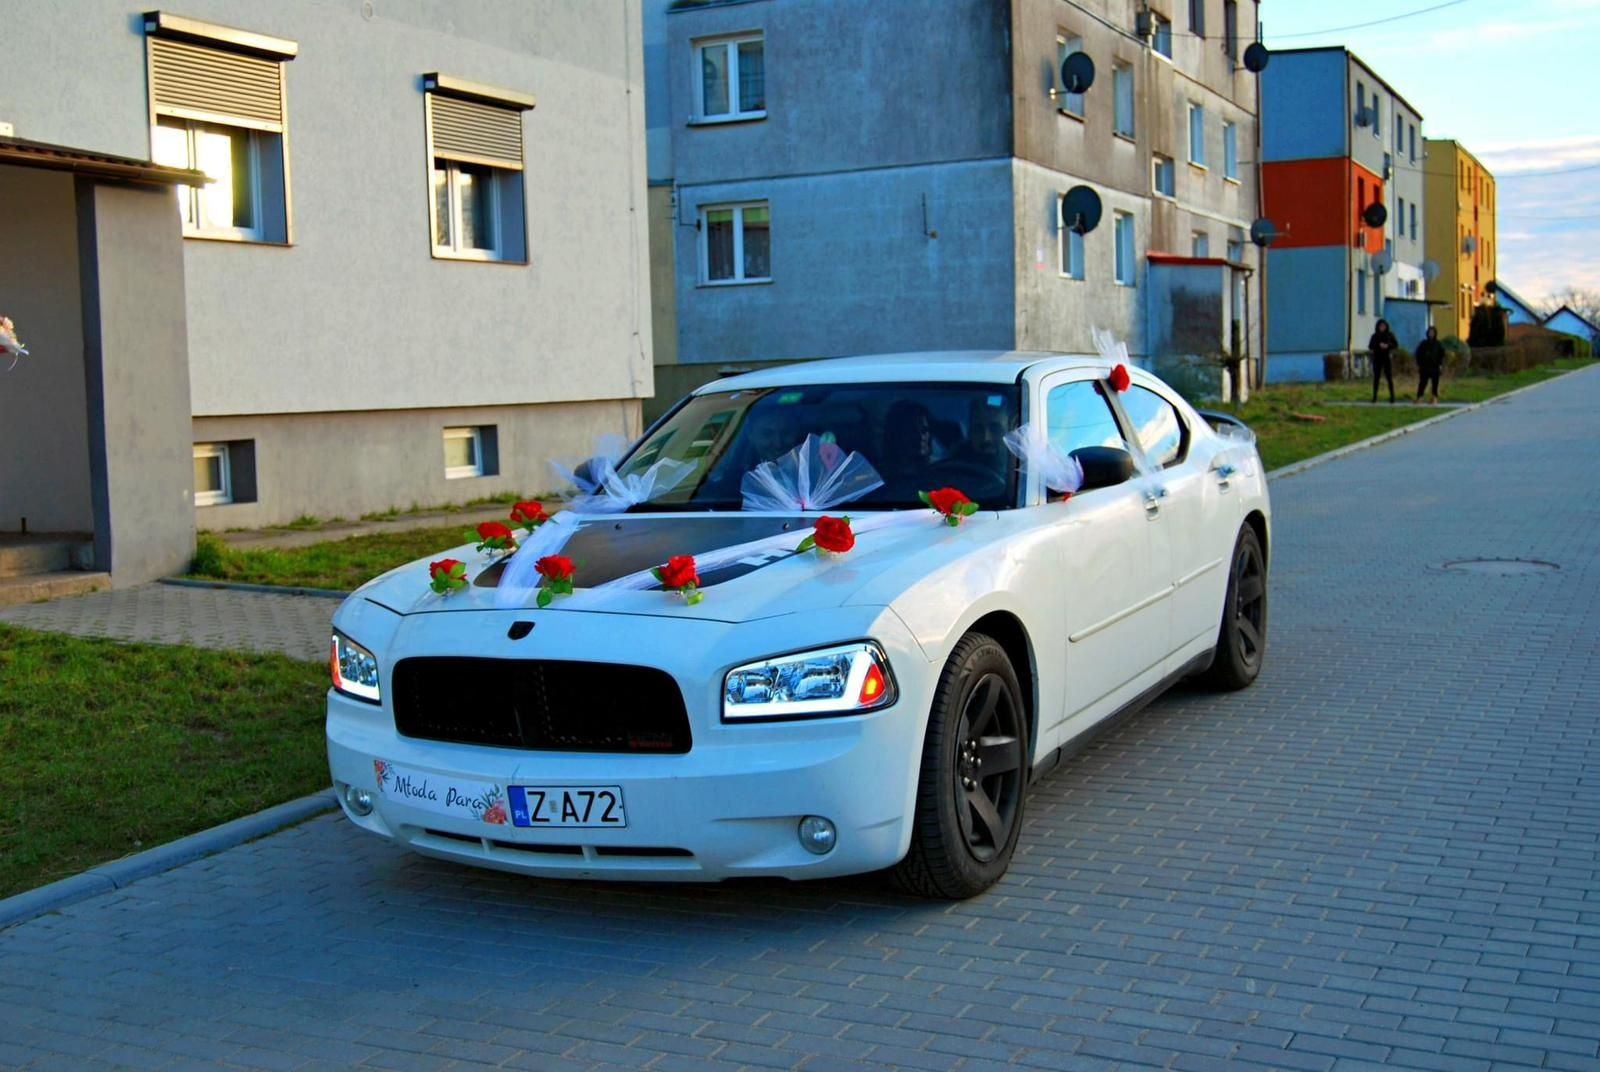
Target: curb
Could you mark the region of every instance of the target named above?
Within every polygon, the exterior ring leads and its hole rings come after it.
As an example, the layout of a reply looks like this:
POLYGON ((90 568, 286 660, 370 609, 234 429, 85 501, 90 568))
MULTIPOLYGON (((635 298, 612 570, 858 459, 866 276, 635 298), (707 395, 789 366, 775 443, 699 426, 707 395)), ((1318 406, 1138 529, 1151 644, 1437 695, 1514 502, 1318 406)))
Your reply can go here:
POLYGON ((343 601, 351 592, 306 587, 280 586, 179 577, 158 578, 159 583, 181 587, 253 592, 263 594, 316 597, 343 601))
POLYGON ((1530 384, 1476 403, 1449 410, 1427 419, 1402 426, 1369 438, 1272 470, 1266 474, 1269 482, 1294 476, 1322 464, 1398 438, 1474 411, 1488 405, 1504 402, 1524 393, 1558 382, 1562 377, 1584 369, 1565 370, 1559 375, 1542 382, 1530 384))
POLYGON ((146 877, 187 864, 306 821, 338 807, 331 788, 314 793, 111 862, 0 901, 0 930, 121 888, 146 877))

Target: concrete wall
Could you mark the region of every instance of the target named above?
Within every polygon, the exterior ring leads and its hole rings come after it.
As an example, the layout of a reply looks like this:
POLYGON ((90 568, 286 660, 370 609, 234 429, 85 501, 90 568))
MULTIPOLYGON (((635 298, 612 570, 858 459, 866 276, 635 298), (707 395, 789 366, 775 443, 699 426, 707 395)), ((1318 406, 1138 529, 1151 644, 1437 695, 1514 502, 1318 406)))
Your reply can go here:
POLYGON ((762 0, 672 12, 667 21, 674 176, 681 185, 692 185, 768 175, 796 175, 1007 156, 1011 150, 1006 5, 996 0, 943 0, 932 8, 923 0, 762 0), (767 118, 749 122, 693 125, 693 40, 750 30, 764 32, 767 118))
POLYGON ((183 242, 172 213, 169 188, 99 186, 79 179, 76 190, 78 256, 86 326, 84 338, 92 492, 95 503, 95 551, 97 567, 110 570, 114 585, 134 584, 183 570, 193 555, 195 524, 192 497, 192 448, 189 436, 189 369, 185 347, 183 242))
POLYGON ((287 522, 300 513, 327 518, 351 518, 396 507, 431 506, 508 493, 543 494, 562 486, 547 464, 552 459, 567 463, 592 453, 599 430, 615 428, 633 437, 643 431, 631 402, 605 401, 543 405, 350 412, 335 414, 290 414, 250 417, 196 418, 193 422, 193 441, 210 443, 252 438, 255 444, 258 502, 199 507, 195 512, 198 527, 216 530, 287 522), (494 425, 497 431, 499 475, 456 479, 445 478, 442 436, 444 427, 494 425), (294 513, 285 515, 286 502, 298 503, 294 513))
POLYGON ((1015 344, 1017 348, 1095 353, 1090 331, 1098 326, 1128 343, 1130 354, 1142 357, 1146 352, 1144 313, 1146 263, 1144 257, 1149 241, 1150 198, 1090 183, 1102 197, 1103 215, 1096 229, 1084 236, 1085 278, 1079 281, 1060 275, 1060 235, 1055 224, 1056 198, 1080 181, 1020 159, 1010 167, 1015 188, 1015 344), (1135 218, 1135 287, 1115 283, 1114 212, 1129 212, 1135 218))
POLYGON ((1303 51, 1275 51, 1266 70, 1261 74, 1263 158, 1267 162, 1341 156, 1346 153, 1351 135, 1353 108, 1346 108, 1346 54, 1341 48, 1303 51))
MULTIPOLYGON (((359 2, 187 0, 182 15, 295 40, 302 48, 286 73, 294 243, 289 248, 194 240, 185 241, 194 412, 198 415, 331 411, 645 397, 650 393, 643 78, 639 2, 379 0, 368 18, 359 2), (428 225, 429 165, 425 152, 421 74, 433 70, 533 94, 539 106, 525 115, 527 227, 531 264, 524 266, 433 260, 428 225)), ((3 111, 22 137, 140 157, 150 154, 142 5, 122 0, 78 0, 67 6, 0 0, 8 47, 3 111)))
POLYGON ((651 185, 647 195, 649 270, 651 285, 651 326, 652 352, 657 366, 674 365, 678 360, 678 333, 676 284, 674 206, 676 193, 672 185, 651 185))
POLYGON ((0 531, 18 531, 25 517, 30 531, 90 532, 94 526, 90 493, 88 431, 85 408, 82 314, 79 293, 74 182, 69 174, 0 165, 0 315, 10 316, 30 354, 8 371, 9 359, 0 359, 0 531))
POLYGON ((710 185, 680 186, 676 229, 680 362, 725 364, 926 349, 1007 348, 1015 344, 1011 161, 1004 159, 927 167, 906 167, 710 185), (771 214, 771 282, 743 285, 699 285, 699 249, 694 225, 701 204, 768 200, 771 214))

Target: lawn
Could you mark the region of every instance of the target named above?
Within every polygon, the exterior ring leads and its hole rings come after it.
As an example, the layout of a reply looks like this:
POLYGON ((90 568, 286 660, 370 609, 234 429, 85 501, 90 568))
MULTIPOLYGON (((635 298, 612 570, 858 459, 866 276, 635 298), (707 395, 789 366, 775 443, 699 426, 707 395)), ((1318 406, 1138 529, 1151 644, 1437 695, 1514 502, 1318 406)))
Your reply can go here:
POLYGON ((403 530, 352 537, 295 548, 275 549, 235 549, 213 534, 201 533, 191 578, 282 586, 292 586, 348 591, 391 568, 476 539, 464 524, 443 527, 403 530))
POLYGON ((323 740, 327 668, 283 657, 75 638, 0 626, 0 843, 0 898, 312 792, 329 784, 323 740))

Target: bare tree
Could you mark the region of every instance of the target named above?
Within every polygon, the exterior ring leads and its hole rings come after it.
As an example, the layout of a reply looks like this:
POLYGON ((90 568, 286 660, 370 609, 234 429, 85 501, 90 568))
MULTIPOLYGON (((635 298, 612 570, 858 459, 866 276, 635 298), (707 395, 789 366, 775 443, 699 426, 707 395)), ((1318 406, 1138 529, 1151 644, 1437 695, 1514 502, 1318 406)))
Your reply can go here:
POLYGON ((1569 286, 1552 295, 1544 302, 1539 304, 1538 309, 1542 317, 1547 317, 1566 306, 1592 324, 1600 325, 1600 291, 1569 286))

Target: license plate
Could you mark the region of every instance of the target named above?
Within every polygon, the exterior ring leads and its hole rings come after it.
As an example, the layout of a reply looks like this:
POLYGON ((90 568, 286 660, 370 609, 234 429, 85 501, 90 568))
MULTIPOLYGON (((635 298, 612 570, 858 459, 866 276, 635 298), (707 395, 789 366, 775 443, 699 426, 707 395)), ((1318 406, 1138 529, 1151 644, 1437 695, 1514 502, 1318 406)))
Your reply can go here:
POLYGON ((531 828, 552 827, 579 828, 626 828, 626 820, 621 789, 617 786, 510 786, 509 791, 511 816, 514 826, 531 828))

